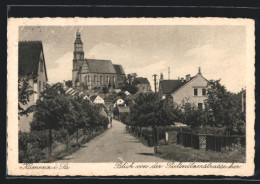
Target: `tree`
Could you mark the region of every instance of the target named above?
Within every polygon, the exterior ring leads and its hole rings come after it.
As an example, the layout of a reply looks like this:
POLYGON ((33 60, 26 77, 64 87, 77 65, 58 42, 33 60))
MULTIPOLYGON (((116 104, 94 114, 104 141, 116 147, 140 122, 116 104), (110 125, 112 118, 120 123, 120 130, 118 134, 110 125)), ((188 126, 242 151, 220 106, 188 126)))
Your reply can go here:
POLYGON ((30 100, 30 96, 35 93, 36 93, 32 88, 29 83, 30 78, 28 77, 24 77, 26 78, 19 78, 18 81, 18 117, 20 120, 20 117, 26 115, 26 116, 33 111, 33 106, 30 106, 26 108, 25 107, 28 103, 30 100))
POLYGON ((220 84, 220 80, 212 81, 214 80, 210 81, 209 82, 209 87, 207 90, 207 98, 205 101, 205 108, 207 124, 211 126, 220 127, 226 127, 226 130, 234 133, 238 133, 238 129, 245 123, 245 116, 244 112, 242 112, 240 103, 237 99, 236 95, 226 90, 225 86, 224 86, 220 84))
POLYGON ((131 73, 133 74, 128 74, 124 83, 121 88, 121 91, 127 91, 132 94, 135 94, 138 90, 137 86, 136 88, 137 83, 136 83, 135 79, 137 75, 136 73, 131 73))
POLYGON ((181 118, 181 122, 182 122, 187 125, 188 125, 192 128, 196 128, 200 127, 204 125, 206 125, 206 116, 204 110, 201 110, 196 107, 195 106, 191 104, 192 105, 186 105, 182 114, 181 118))
POLYGON ((106 98, 106 94, 110 92, 109 91, 108 87, 103 87, 102 90, 105 95, 106 98))
POLYGON ((66 122, 70 122, 72 118, 73 120, 72 111, 72 106, 70 105, 70 101, 66 95, 60 83, 59 83, 52 85, 53 86, 47 85, 45 86, 45 90, 40 94, 40 98, 37 101, 35 106, 34 121, 31 122, 31 129, 34 130, 49 130, 49 156, 51 156, 52 148, 52 130, 54 129, 58 129, 64 126, 64 121, 66 122))
POLYGON ((72 87, 72 80, 67 80, 69 81, 65 81, 65 85, 68 87, 72 87))
POLYGON ((168 104, 167 101, 163 101, 159 103, 158 103, 156 94, 154 93, 141 93, 137 99, 136 98, 136 102, 131 108, 130 119, 131 125, 141 127, 149 127, 149 126, 153 128, 154 142, 154 152, 157 153, 157 143, 158 139, 156 138, 158 134, 157 126, 173 125, 174 123, 175 122, 179 120, 180 114, 180 110, 178 106, 174 104, 168 104))
POLYGON ((117 95, 117 96, 122 98, 124 101, 126 97, 126 94, 124 92, 120 91, 117 95))

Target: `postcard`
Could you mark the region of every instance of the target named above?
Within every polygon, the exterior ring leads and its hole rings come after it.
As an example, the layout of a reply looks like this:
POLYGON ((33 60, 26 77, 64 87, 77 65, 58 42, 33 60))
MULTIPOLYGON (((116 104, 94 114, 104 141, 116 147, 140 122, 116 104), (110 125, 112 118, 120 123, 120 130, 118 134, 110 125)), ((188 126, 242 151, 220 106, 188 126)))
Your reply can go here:
POLYGON ((255 48, 254 21, 250 19, 232 18, 178 18, 76 18, 9 18, 8 22, 7 103, 7 173, 11 176, 169 176, 173 175, 190 176, 212 175, 223 176, 250 176, 254 175, 255 134, 254 130, 255 116, 255 48))

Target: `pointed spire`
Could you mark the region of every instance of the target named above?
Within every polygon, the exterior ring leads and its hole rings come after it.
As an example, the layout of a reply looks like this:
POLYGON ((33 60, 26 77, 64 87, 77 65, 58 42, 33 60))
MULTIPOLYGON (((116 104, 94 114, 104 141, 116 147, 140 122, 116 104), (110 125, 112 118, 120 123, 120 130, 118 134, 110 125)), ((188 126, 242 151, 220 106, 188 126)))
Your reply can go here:
POLYGON ((201 68, 199 66, 198 70, 198 74, 201 74, 201 68))
POLYGON ((79 43, 82 44, 81 37, 79 30, 78 30, 76 34, 76 38, 75 43, 79 43))

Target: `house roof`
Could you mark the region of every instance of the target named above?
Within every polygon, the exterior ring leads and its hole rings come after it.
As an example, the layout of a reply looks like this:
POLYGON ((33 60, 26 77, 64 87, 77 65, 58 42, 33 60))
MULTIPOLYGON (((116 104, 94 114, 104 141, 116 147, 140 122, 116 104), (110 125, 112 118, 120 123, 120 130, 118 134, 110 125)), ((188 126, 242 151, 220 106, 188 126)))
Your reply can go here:
POLYGON ((100 96, 96 95, 91 95, 89 98, 92 102, 98 97, 102 99, 100 96))
POLYGON ((115 64, 113 65, 117 74, 121 75, 125 75, 125 73, 123 69, 122 65, 117 65, 115 64))
POLYGON ((124 100, 120 97, 116 97, 112 102, 112 103, 116 103, 118 99, 120 99, 124 100))
POLYGON ((136 100, 139 96, 139 95, 143 93, 144 94, 146 94, 155 93, 151 91, 152 92, 147 92, 145 93, 141 91, 136 92, 135 94, 131 94, 126 97, 131 100, 136 100))
POLYGON ((111 61, 109 60, 105 60, 89 59, 85 59, 86 63, 87 62, 89 70, 91 71, 89 72, 96 73, 111 73, 115 74, 116 72, 114 67, 111 61))
POLYGON ((90 100, 90 98, 86 95, 82 98, 85 99, 90 100))
MULTIPOLYGON (((18 57, 19 69, 18 74, 20 75, 24 75, 28 76, 33 75, 31 76, 36 77, 38 74, 38 69, 40 58, 41 51, 43 53, 43 49, 42 42, 40 41, 19 41, 18 46, 18 57)), ((43 55, 43 59, 45 70, 46 79, 47 79, 47 75, 45 63, 44 59, 44 55, 43 55)))
POLYGON ((147 78, 139 77, 134 79, 136 80, 135 81, 139 84, 150 84, 147 78))
POLYGON ((111 102, 118 96, 115 94, 110 94, 112 95, 108 95, 105 100, 105 101, 110 102, 111 102))
POLYGON ((120 113, 130 113, 130 109, 128 105, 127 107, 118 107, 119 114, 120 113))
POLYGON ((195 77, 191 77, 189 81, 184 80, 183 82, 180 80, 164 80, 160 81, 160 86, 163 94, 167 94, 175 92, 177 90, 186 84, 194 78, 197 76, 193 76, 195 77))
POLYGON ((96 99, 97 95, 91 95, 89 98, 92 102, 96 99))

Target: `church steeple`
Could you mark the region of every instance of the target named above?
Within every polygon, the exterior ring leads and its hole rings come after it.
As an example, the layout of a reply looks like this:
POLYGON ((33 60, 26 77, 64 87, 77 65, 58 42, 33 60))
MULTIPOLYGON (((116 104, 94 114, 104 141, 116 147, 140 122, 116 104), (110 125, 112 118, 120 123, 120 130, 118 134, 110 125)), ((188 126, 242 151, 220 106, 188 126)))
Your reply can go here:
POLYGON ((78 70, 81 64, 83 63, 84 57, 83 44, 81 40, 81 36, 79 30, 76 34, 76 39, 74 43, 74 53, 73 64, 73 68, 74 70, 78 70))
POLYGON ((79 30, 76 34, 76 39, 74 43, 74 52, 83 52, 84 55, 83 47, 83 44, 81 40, 81 36, 79 30))
POLYGON ((84 57, 83 44, 81 40, 81 36, 79 31, 77 31, 76 36, 76 38, 74 44, 74 52, 73 63, 72 76, 73 74, 72 79, 73 87, 75 87, 76 83, 76 79, 79 68, 82 66, 84 59, 84 57))

